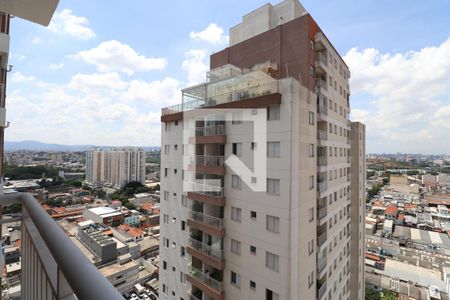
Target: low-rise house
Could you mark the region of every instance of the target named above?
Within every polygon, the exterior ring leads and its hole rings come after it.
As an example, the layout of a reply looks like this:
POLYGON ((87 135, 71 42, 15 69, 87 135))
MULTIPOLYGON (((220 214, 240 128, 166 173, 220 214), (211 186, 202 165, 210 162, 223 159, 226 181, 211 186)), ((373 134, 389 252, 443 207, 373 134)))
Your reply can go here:
POLYGON ((397 219, 398 209, 396 205, 391 204, 385 209, 384 214, 386 220, 395 220, 397 219))

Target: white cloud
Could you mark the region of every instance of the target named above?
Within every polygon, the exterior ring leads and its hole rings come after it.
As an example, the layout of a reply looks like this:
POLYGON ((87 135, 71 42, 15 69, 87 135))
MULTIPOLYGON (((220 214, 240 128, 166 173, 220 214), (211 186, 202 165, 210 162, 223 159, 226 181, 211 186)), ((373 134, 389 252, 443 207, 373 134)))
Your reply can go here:
POLYGON ((427 153, 436 152, 449 152, 450 144, 450 138, 442 126, 437 126, 443 122, 448 123, 450 99, 450 38, 437 47, 427 47, 417 51, 410 51, 403 53, 382 53, 376 49, 368 49, 360 50, 354 47, 346 54, 345 59, 350 68, 352 77, 350 81, 352 92, 352 106, 362 108, 352 110, 353 120, 359 120, 367 124, 369 151, 378 152, 388 151, 421 152, 427 153))
POLYGON ((60 63, 56 64, 51 63, 50 65, 49 63, 49 67, 54 70, 56 70, 60 69, 64 67, 64 63, 60 63))
POLYGON ((214 23, 210 23, 205 29, 199 32, 192 31, 190 34, 190 38, 196 40, 205 41, 212 44, 220 44, 227 43, 228 41, 228 36, 224 35, 224 30, 216 24, 214 23))
POLYGON ((30 81, 35 80, 35 77, 33 76, 27 76, 18 71, 17 71, 15 72, 14 72, 11 78, 12 82, 16 83, 30 81))
POLYGON ((35 37, 32 41, 33 44, 41 44, 42 42, 42 41, 39 37, 35 37))
POLYGON ((168 77, 160 81, 146 82, 142 80, 135 80, 131 81, 130 85, 127 91, 124 95, 124 99, 138 101, 143 101, 166 106, 177 103, 181 102, 180 86, 180 82, 175 79, 168 77))
POLYGON ((81 16, 77 16, 69 9, 65 9, 62 11, 55 13, 51 22, 48 27, 51 31, 62 34, 66 34, 76 38, 83 39, 90 39, 96 36, 95 32, 89 27, 89 22, 87 18, 81 16))
POLYGON ((99 72, 122 72, 128 75, 132 75, 136 72, 140 72, 164 69, 167 64, 167 60, 164 58, 160 58, 146 57, 137 53, 134 49, 127 45, 114 40, 110 41, 104 42, 95 48, 85 51, 81 51, 74 55, 69 56, 69 57, 87 62, 96 66, 99 72))
POLYGON ((99 92, 103 94, 113 92, 116 90, 121 90, 126 88, 128 84, 122 81, 120 77, 117 73, 88 74, 84 74, 76 73, 72 78, 68 85, 72 89, 89 93, 95 93, 99 92))
POLYGON ((11 62, 12 61, 18 61, 18 62, 22 61, 26 59, 26 56, 18 53, 12 53, 14 52, 10 53, 11 62))
POLYGON ((208 53, 206 49, 192 49, 185 53, 185 59, 182 64, 182 68, 187 72, 188 80, 188 86, 194 85, 205 81, 206 77, 206 72, 210 69, 206 61, 208 57, 208 53))

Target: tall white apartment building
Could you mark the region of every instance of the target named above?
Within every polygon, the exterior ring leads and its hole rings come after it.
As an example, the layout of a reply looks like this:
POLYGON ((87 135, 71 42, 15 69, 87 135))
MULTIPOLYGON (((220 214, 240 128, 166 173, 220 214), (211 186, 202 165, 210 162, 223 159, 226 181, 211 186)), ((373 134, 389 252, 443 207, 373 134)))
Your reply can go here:
POLYGON ((210 56, 210 71, 206 74, 207 82, 183 90, 182 104, 162 109, 161 170, 160 299, 267 299, 364 299, 363 231, 365 186, 365 126, 349 121, 350 73, 346 64, 316 23, 297 0, 286 0, 274 6, 267 4, 244 16, 241 23, 230 29, 230 46, 210 56), (261 175, 251 173, 265 163, 264 191, 254 189, 261 181, 261 175), (254 117, 263 115, 264 125, 247 120, 248 115, 254 117), (240 160, 246 167, 233 168, 231 162, 240 160), (264 148, 264 161, 254 159, 264 148), (257 132, 264 132, 264 142, 256 138, 257 132))
POLYGON ((137 181, 143 183, 145 182, 145 153, 142 149, 132 148, 121 148, 105 150, 98 148, 94 148, 86 152, 86 182, 90 184, 106 184, 118 188, 122 188, 127 182, 137 181))

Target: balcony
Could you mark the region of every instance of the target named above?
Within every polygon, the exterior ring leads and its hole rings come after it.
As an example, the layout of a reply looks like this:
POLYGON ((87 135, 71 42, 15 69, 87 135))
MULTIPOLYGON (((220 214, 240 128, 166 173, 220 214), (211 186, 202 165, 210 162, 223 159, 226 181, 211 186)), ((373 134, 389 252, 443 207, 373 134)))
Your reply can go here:
POLYGON ((189 215, 187 221, 188 226, 205 232, 212 235, 223 237, 225 233, 223 219, 212 216, 195 211, 190 210, 189 215))
MULTIPOLYGON (((317 238, 318 245, 319 247, 323 245, 327 239, 327 232, 325 229, 325 231, 318 235, 318 240, 317 238)), ((325 226, 326 228, 326 223, 325 226)))
POLYGON ((328 42, 326 38, 322 32, 317 32, 315 35, 315 49, 319 51, 326 49, 329 42, 328 42))
POLYGON ((323 181, 318 182, 317 186, 318 190, 320 193, 324 193, 327 189, 327 183, 325 180, 323 181))
POLYGON ((194 293, 190 292, 187 294, 189 295, 189 299, 192 300, 202 300, 202 294, 200 293, 199 292, 196 296, 194 293))
POLYGON ((316 87, 319 91, 323 90, 327 91, 327 84, 325 80, 321 79, 316 79, 316 87))
POLYGON ((161 121, 163 122, 183 119, 183 113, 197 109, 208 108, 254 108, 265 107, 281 103, 281 96, 279 93, 279 82, 261 71, 257 71, 256 78, 254 71, 246 74, 225 80, 196 86, 183 90, 183 103, 164 108, 161 110, 161 121), (255 78, 261 80, 256 83, 255 78))
POLYGON ((327 256, 325 255, 324 257, 320 258, 318 258, 317 263, 317 270, 319 274, 324 270, 327 264, 327 256))
POLYGON ((323 53, 319 52, 316 53, 316 57, 315 66, 316 74, 321 75, 326 75, 327 63, 327 57, 323 53))
POLYGON ((201 155, 197 155, 195 158, 195 172, 210 174, 223 175, 227 174, 226 173, 226 169, 224 161, 225 161, 224 156, 201 155))
POLYGON ((21 299, 28 300, 38 299, 41 292, 42 299, 78 299, 82 300, 95 299, 124 299, 109 282, 96 268, 67 236, 59 226, 30 194, 16 193, 16 194, 1 196, 0 201, 1 206, 17 203, 22 203, 22 259, 22 271, 21 282, 22 292, 21 299))
POLYGON ((188 241, 188 253, 200 260, 205 262, 217 269, 222 270, 224 267, 224 255, 223 250, 215 248, 202 242, 190 237, 188 241))
POLYGON ((321 130, 320 128, 317 132, 317 136, 319 140, 321 140, 326 141, 328 137, 328 134, 326 130, 321 130))
POLYGON ((320 220, 326 216, 327 214, 327 206, 323 206, 325 207, 318 207, 317 216, 318 214, 318 219, 320 220))
POLYGON ((223 282, 216 279, 214 274, 209 275, 196 268, 191 265, 190 270, 187 278, 191 283, 193 285, 209 296, 216 300, 224 300, 224 293, 223 282))
POLYGON ((205 184, 199 183, 189 183, 189 186, 187 195, 191 200, 195 200, 200 202, 218 206, 224 206, 225 204, 224 188, 223 187, 205 184))
POLYGON ((226 144, 225 125, 213 125, 215 126, 197 127, 195 130, 195 140, 191 141, 194 142, 198 144, 208 144, 213 143, 226 144))
POLYGON ((327 160, 327 156, 318 156, 317 159, 317 165, 320 166, 327 166, 328 162, 327 160))
POLYGON ((317 298, 318 300, 322 299, 327 289, 327 282, 325 281, 320 285, 319 281, 317 284, 318 290, 318 298, 317 298))
MULTIPOLYGON (((227 86, 225 92, 216 92, 212 94, 209 91, 207 98, 205 97, 207 84, 195 87, 197 89, 203 89, 200 91, 198 90, 192 93, 186 90, 183 91, 183 103, 163 108, 161 111, 162 116, 173 114, 186 112, 187 111, 209 107, 228 108, 223 106, 226 104, 236 104, 237 101, 251 99, 277 94, 279 90, 278 81, 272 79, 268 81, 255 84, 253 81, 251 86, 239 88, 239 84, 237 87, 233 86, 227 86)), ((243 85, 248 83, 241 81, 243 85)), ((280 103, 272 103, 276 105, 280 103)))

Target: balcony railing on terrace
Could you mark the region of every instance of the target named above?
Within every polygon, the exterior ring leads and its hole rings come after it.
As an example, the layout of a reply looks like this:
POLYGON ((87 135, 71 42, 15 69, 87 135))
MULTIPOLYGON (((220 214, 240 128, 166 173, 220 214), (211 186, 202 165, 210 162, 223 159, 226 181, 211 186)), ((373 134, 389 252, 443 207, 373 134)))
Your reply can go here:
POLYGON ((201 252, 206 254, 219 260, 223 260, 224 258, 223 250, 219 249, 213 247, 203 243, 193 238, 189 238, 188 242, 191 247, 201 252))
POLYGON ((224 135, 225 133, 225 126, 223 125, 214 125, 216 126, 197 127, 196 130, 196 136, 213 136, 224 135))
POLYGON ((321 181, 323 182, 318 182, 317 187, 318 187, 318 191, 322 193, 326 191, 327 189, 327 182, 325 181, 321 181))
POLYGON ((217 280, 199 270, 192 266, 190 268, 190 275, 197 279, 203 283, 210 287, 214 290, 219 294, 223 292, 223 282, 217 280))
POLYGON ((224 156, 198 155, 196 156, 195 157, 195 164, 200 165, 204 165, 216 167, 223 167, 224 165, 224 156))
POLYGON ((220 186, 211 185, 193 182, 189 184, 189 191, 196 193, 204 194, 206 195, 218 197, 223 197, 224 195, 224 188, 220 186))
POLYGON ((21 299, 27 300, 42 299, 78 299, 83 300, 94 299, 105 300, 124 299, 118 292, 85 256, 67 236, 59 226, 30 194, 22 193, 0 196, 0 202, 2 206, 17 203, 22 204, 22 260, 21 299))
POLYGON ((278 93, 279 89, 279 85, 277 79, 272 81, 266 82, 256 85, 241 89, 236 89, 230 88, 227 92, 219 94, 211 94, 201 99, 189 101, 184 103, 168 107, 162 109, 162 115, 177 113, 201 108, 235 101, 248 99, 271 94, 278 93))
POLYGON ((211 226, 216 228, 221 229, 224 227, 223 223, 223 219, 204 214, 203 213, 190 210, 189 213, 189 217, 194 220, 211 226))

